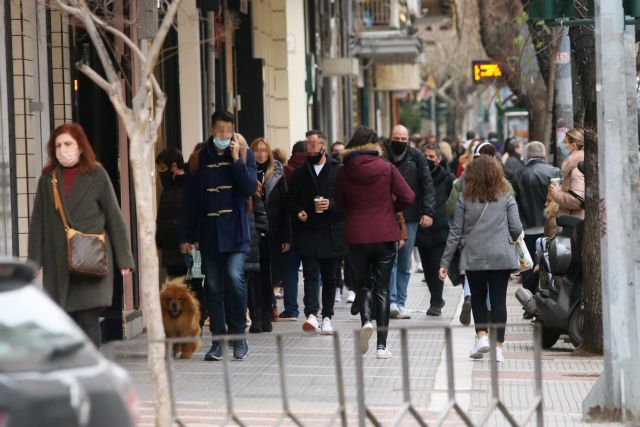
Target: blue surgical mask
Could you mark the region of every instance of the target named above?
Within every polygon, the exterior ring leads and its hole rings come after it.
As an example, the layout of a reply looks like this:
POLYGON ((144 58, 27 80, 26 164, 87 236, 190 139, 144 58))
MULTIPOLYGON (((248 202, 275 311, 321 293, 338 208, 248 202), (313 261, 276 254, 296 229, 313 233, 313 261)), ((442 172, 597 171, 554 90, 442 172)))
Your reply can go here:
POLYGON ((214 144, 218 149, 223 150, 229 147, 231 139, 229 138, 224 139, 216 137, 214 137, 213 140, 214 144))
POLYGON ((566 144, 562 143, 560 146, 560 149, 563 157, 568 157, 571 153, 566 144))

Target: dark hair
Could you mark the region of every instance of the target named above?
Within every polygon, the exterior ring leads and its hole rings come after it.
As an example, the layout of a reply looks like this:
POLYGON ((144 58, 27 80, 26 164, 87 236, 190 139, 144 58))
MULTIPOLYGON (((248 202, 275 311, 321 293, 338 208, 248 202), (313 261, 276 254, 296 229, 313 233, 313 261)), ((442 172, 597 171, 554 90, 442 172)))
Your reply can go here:
POLYGON ((336 145, 341 145, 345 146, 345 143, 341 141, 334 141, 331 145, 332 147, 336 145))
POLYGON ((491 131, 493 132, 489 132, 488 137, 488 139, 498 139, 498 135, 497 132, 491 131))
POLYGON ((480 156, 469 163, 465 169, 463 191, 463 197, 468 200, 482 203, 498 201, 499 197, 509 192, 509 188, 505 182, 504 177, 503 169, 494 157, 484 156, 480 156))
POLYGON ((486 155, 492 157, 496 156, 496 147, 492 144, 489 142, 481 142, 474 150, 474 157, 476 157, 482 155, 486 155))
POLYGON ((174 147, 169 147, 160 152, 156 158, 156 164, 164 164, 170 168, 174 162, 179 169, 184 169, 184 159, 181 151, 174 147))
POLYGON ((215 111, 211 117, 211 126, 215 126, 216 121, 220 121, 235 124, 235 116, 231 113, 229 111, 224 110, 220 111, 215 111))
POLYGON ((43 174, 47 174, 53 171, 59 164, 56 155, 55 141, 57 137, 64 134, 68 134, 77 142, 80 152, 79 167, 81 172, 88 172, 96 169, 100 164, 96 159, 95 154, 83 129, 78 123, 67 123, 57 127, 50 136, 47 145, 48 160, 42 171, 43 174))
POLYGON ((466 134, 466 139, 469 140, 474 139, 475 137, 475 132, 473 131, 467 131, 466 134))
POLYGON ((443 137, 441 141, 444 142, 445 142, 451 145, 453 141, 454 140, 450 137, 448 136, 444 136, 446 137, 443 137))
POLYGON ((302 140, 300 140, 295 143, 292 148, 292 154, 297 153, 306 153, 306 141, 302 140))
POLYGON ((313 130, 314 129, 310 130, 309 129, 306 133, 305 131, 305 137, 307 137, 315 135, 321 135, 322 133, 322 132, 318 130, 313 130))
POLYGON ((512 138, 508 138, 505 142, 505 151, 510 155, 515 155, 515 150, 520 144, 521 143, 517 140, 512 138))
POLYGON ((350 149, 358 147, 363 146, 370 143, 376 143, 378 139, 376 132, 371 129, 367 128, 363 126, 359 126, 355 131, 348 143, 347 147, 350 149))
POLYGON ((430 150, 436 152, 437 155, 442 159, 443 156, 441 151, 437 142, 432 142, 424 145, 422 149, 423 153, 425 152, 423 151, 430 150))

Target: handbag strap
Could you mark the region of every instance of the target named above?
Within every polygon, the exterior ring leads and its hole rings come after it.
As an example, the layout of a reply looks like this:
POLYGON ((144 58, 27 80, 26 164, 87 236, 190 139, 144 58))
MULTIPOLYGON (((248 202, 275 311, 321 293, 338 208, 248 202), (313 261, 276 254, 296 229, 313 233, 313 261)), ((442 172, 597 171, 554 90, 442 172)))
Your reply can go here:
POLYGON ((55 208, 58 212, 63 223, 64 229, 66 231, 68 231, 70 227, 69 227, 63 207, 58 188, 57 179, 55 172, 56 171, 52 171, 52 184, 55 208))
POLYGON ((482 218, 488 206, 488 203, 490 202, 486 202, 481 214, 471 230, 467 236, 467 240, 471 236, 477 227, 478 224, 482 218))

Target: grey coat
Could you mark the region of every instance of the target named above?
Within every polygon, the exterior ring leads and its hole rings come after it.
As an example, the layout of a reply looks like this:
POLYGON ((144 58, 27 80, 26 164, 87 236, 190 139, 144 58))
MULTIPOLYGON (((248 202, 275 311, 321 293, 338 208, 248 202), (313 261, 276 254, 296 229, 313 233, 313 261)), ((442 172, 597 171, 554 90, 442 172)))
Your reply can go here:
POLYGON ((495 202, 488 203, 485 213, 481 216, 486 203, 466 201, 461 192, 458 196, 454 216, 454 222, 450 229, 446 247, 441 260, 441 267, 448 268, 458 245, 462 248, 459 267, 461 271, 502 270, 515 270, 519 268, 519 264, 514 243, 523 230, 516 202, 511 194, 504 195, 495 202))
POLYGON ((34 203, 29 231, 28 250, 28 258, 43 268, 43 287, 55 302, 68 312, 99 307, 106 307, 112 305, 114 258, 118 269, 135 267, 129 244, 129 238, 112 185, 106 171, 99 165, 93 172, 78 173, 68 196, 64 197, 63 184, 59 167, 56 170, 59 192, 70 226, 86 233, 99 233, 106 230, 109 272, 106 277, 96 278, 68 273, 66 238, 64 228, 58 212, 55 210, 51 176, 47 174, 40 177, 34 203))

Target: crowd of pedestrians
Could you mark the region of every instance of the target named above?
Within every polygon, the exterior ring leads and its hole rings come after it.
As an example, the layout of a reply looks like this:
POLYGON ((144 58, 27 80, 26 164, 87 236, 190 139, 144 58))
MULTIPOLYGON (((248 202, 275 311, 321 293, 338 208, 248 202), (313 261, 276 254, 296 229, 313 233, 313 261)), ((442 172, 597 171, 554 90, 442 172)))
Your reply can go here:
MULTIPOLYGON (((520 268, 514 242, 522 237, 532 256, 541 237, 556 232, 555 215, 566 214, 584 218, 584 177, 577 166, 583 159, 584 136, 579 129, 569 131, 561 147, 564 160, 560 169, 547 163, 545 145, 537 141, 501 140, 492 132, 486 140, 468 131, 465 140, 414 136, 402 125, 395 126, 387 138, 366 127, 358 127, 347 142, 330 141, 322 131, 312 130, 292 146, 291 157, 262 137, 248 143, 236 130, 234 116, 223 110, 212 115, 209 140, 196 146, 185 164, 181 151, 169 147, 158 154, 156 165, 162 190, 158 204, 156 241, 166 277, 184 276, 200 301, 202 321, 207 318, 213 341, 204 360, 222 359, 220 335, 271 332, 273 321, 297 321, 303 312, 301 330, 326 335, 334 334, 334 306, 345 294, 353 315, 361 316, 361 353, 368 352, 370 339, 377 326, 376 358, 390 359, 386 329, 391 319, 409 319, 417 310, 408 311, 408 284, 417 259, 430 295, 426 316, 441 317, 444 305, 443 288, 448 276, 466 289, 459 321, 467 326, 474 319, 476 337, 469 357, 480 358, 489 350, 488 323, 507 323, 506 295, 509 278, 520 268), (299 269, 303 272, 303 307, 298 307, 299 269), (283 310, 279 312, 274 287, 282 288, 283 310)), ((44 289, 73 317, 98 346, 100 342, 98 320, 101 307, 111 304, 113 264, 125 275, 134 268, 125 228, 109 179, 97 160, 81 127, 74 123, 56 128, 48 144, 49 159, 38 185, 29 234, 29 257, 43 268, 44 289), (109 275, 92 279, 69 271, 65 251, 57 250, 65 239, 58 206, 85 232, 107 232, 109 275)), ((246 338, 233 341, 233 359, 242 360, 250 354, 246 338)), ((519 275, 524 286, 535 292, 537 285, 536 267, 519 275)), ((497 330, 498 361, 503 360, 504 326, 497 330)))

